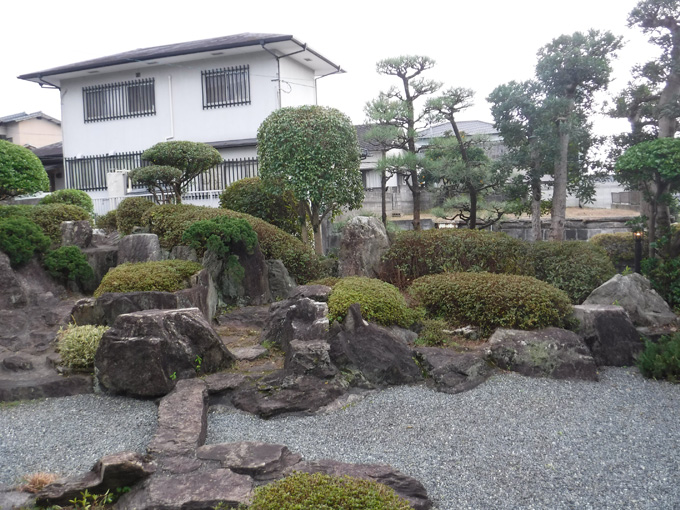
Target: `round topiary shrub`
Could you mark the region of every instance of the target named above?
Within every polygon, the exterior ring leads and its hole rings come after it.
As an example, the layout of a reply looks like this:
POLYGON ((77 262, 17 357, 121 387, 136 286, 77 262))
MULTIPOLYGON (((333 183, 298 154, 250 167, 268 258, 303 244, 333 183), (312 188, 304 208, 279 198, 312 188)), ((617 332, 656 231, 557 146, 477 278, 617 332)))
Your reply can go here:
POLYGON ((10 197, 34 193, 49 190, 49 178, 39 158, 29 149, 5 140, 0 140, 0 201, 10 197))
POLYGON ((93 216, 94 210, 92 199, 86 192, 75 189, 63 189, 54 192, 46 196, 40 200, 39 205, 52 204, 57 203, 74 205, 80 207, 93 216))
POLYGON ((121 201, 116 211, 116 222, 119 233, 123 235, 127 235, 131 233, 134 227, 144 225, 142 218, 146 212, 154 206, 154 203, 143 197, 128 197, 121 201))
POLYGON ((94 296, 98 297, 105 293, 116 293, 142 291, 157 291, 174 292, 188 287, 190 278, 203 268, 200 264, 184 260, 168 260, 138 263, 125 263, 110 270, 104 277, 100 285, 94 292, 94 296))
POLYGON ((529 244, 531 257, 535 271, 534 276, 566 292, 569 297, 574 304, 581 304, 593 290, 614 276, 616 270, 604 249, 591 243, 580 241, 540 241, 529 244))
POLYGON ((32 210, 34 206, 28 205, 0 205, 0 220, 18 217, 22 217, 29 218, 32 210))
POLYGON ((35 222, 52 241, 53 243, 60 244, 62 235, 61 228, 61 223, 65 221, 76 221, 89 220, 90 216, 85 210, 77 206, 68 204, 54 203, 55 204, 38 205, 32 208, 30 219, 35 222))
POLYGON ((398 325, 405 328, 411 327, 416 318, 414 311, 409 308, 404 297, 396 287, 380 280, 363 277, 349 277, 340 279, 334 286, 328 301, 329 314, 328 315, 330 322, 344 320, 350 306, 355 303, 359 303, 361 307, 361 312, 364 319, 387 326, 398 325))
POLYGON ((411 296, 425 308, 429 317, 445 320, 455 326, 471 325, 479 327, 484 335, 499 327, 517 329, 534 329, 551 326, 564 326, 566 320, 572 312, 572 307, 568 297, 564 292, 546 283, 528 276, 483 273, 446 273, 425 276, 415 280, 408 290, 411 296))
POLYGON ((105 233, 109 234, 118 230, 117 223, 117 210, 111 210, 105 214, 97 217, 95 222, 96 228, 103 230, 105 233))
POLYGON ((220 196, 220 207, 239 212, 248 214, 261 219, 273 225, 294 236, 299 237, 300 233, 300 227, 297 209, 298 203, 290 189, 279 194, 268 191, 263 182, 259 177, 240 179, 224 189, 220 196))
POLYGON ((319 259, 310 247, 306 246, 302 242, 278 228, 260 219, 243 213, 239 213, 225 209, 219 209, 183 204, 157 205, 147 211, 142 220, 145 225, 149 225, 151 232, 157 234, 162 247, 169 250, 173 247, 182 244, 182 235, 189 226, 196 221, 211 219, 222 216, 233 218, 241 218, 246 220, 257 234, 261 251, 266 259, 280 259, 298 284, 303 284, 323 276, 321 265, 319 259))
POLYGON ((248 252, 252 252, 257 242, 257 235, 250 225, 246 220, 238 218, 231 218, 222 216, 209 220, 201 220, 190 225, 182 236, 182 243, 196 250, 199 257, 203 256, 204 252, 209 249, 218 255, 225 257, 230 255, 230 245, 242 242, 248 252))
POLYGON ((627 266, 633 266, 635 259, 635 239, 631 232, 622 232, 618 233, 598 234, 589 239, 589 242, 602 248, 607 254, 616 269, 623 270, 627 266))
POLYGON ((93 368, 94 364, 94 357, 103 334, 110 328, 106 326, 96 326, 92 325, 78 326, 70 323, 65 329, 61 328, 57 335, 57 349, 60 354, 62 364, 72 369, 81 370, 85 370, 93 368))
POLYGON ((415 279, 425 275, 446 272, 484 271, 498 273, 532 275, 533 271, 530 259, 527 255, 527 244, 502 233, 465 229, 432 229, 417 231, 405 231, 399 232, 384 258, 384 269, 383 279, 403 288, 415 279))
POLYGON ((50 244, 50 239, 44 234, 39 226, 27 218, 23 217, 15 217, 10 219, 0 220, 0 250, 8 255, 10 263, 13 267, 19 266, 31 260, 31 259, 36 252, 43 252, 49 248, 50 244))
POLYGON ((43 263, 49 274, 61 283, 64 284, 69 281, 73 281, 80 285, 94 278, 94 273, 92 268, 89 264, 86 257, 78 246, 65 246, 46 253, 43 263))
POLYGON ((662 336, 657 343, 646 340, 645 348, 638 358, 637 363, 639 369, 643 376, 655 379, 664 379, 676 383, 680 381, 680 332, 676 332, 671 336, 662 336))
POLYGON ((376 510, 408 510, 412 508, 407 501, 396 494, 393 489, 372 480, 359 479, 346 476, 341 477, 317 473, 312 474, 299 472, 292 475, 262 487, 256 488, 250 510, 376 510))

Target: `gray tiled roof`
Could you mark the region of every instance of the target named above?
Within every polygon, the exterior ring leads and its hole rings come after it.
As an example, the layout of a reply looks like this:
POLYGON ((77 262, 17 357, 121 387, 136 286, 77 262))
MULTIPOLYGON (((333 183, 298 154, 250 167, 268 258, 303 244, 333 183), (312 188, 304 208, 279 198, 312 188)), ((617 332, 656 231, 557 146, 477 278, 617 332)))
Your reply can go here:
POLYGON ((140 61, 147 61, 160 58, 230 49, 286 41, 291 41, 306 49, 332 66, 339 69, 339 67, 320 55, 314 52, 298 41, 292 35, 257 33, 243 33, 232 35, 200 40, 132 50, 126 52, 71 64, 19 76, 18 78, 27 80, 55 75, 140 61))
MULTIPOLYGON (((473 120, 471 121, 457 121, 456 123, 460 131, 472 136, 473 135, 498 135, 499 133, 494 127, 492 123, 481 121, 473 120)), ((452 126, 448 121, 417 132, 421 138, 426 138, 442 136, 448 131, 452 132, 452 126)))
POLYGON ((53 122, 60 125, 61 123, 59 120, 47 115, 40 111, 29 114, 25 112, 18 113, 2 117, 0 117, 0 124, 3 124, 13 122, 18 122, 34 118, 42 118, 53 122))

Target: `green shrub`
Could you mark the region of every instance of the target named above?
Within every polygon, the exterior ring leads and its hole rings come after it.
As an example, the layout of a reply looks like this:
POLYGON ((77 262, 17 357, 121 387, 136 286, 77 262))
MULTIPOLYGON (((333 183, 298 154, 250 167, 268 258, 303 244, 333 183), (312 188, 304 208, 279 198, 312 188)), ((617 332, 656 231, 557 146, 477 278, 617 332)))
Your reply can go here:
POLYGON ((645 377, 657 379, 666 379, 672 382, 678 382, 680 379, 680 332, 676 332, 671 336, 664 336, 656 343, 650 341, 646 341, 644 350, 639 357, 637 363, 641 372, 645 377))
POLYGON ((432 229, 421 231, 402 231, 397 234, 394 242, 384 258, 386 269, 382 279, 404 288, 410 281, 425 275, 445 272, 486 271, 494 273, 521 274, 530 275, 534 272, 527 254, 527 244, 503 233, 499 233, 465 229, 432 229))
POLYGON ((598 234, 589 239, 589 242, 604 249, 616 269, 621 270, 627 266, 633 266, 635 259, 635 241, 632 233, 626 232, 620 233, 598 234))
POLYGON ((397 495, 393 489, 372 480, 365 480, 346 476, 342 477, 328 475, 321 473, 298 473, 292 475, 262 487, 256 489, 249 510, 403 510, 410 510, 411 506, 407 501, 397 495))
POLYGON ((103 230, 105 233, 109 234, 118 230, 117 223, 117 210, 111 210, 105 214, 97 217, 96 220, 96 228, 103 230))
POLYGON ((80 207, 86 211, 92 216, 94 212, 94 208, 92 200, 86 192, 75 189, 63 189, 54 192, 46 196, 40 200, 39 205, 52 204, 57 203, 74 205, 80 207))
POLYGON ((484 273, 444 273, 425 276, 414 281, 409 290, 410 295, 425 308, 430 318, 442 319, 456 326, 472 325, 480 327, 482 333, 486 334, 499 327, 517 329, 533 329, 551 326, 563 326, 572 309, 568 296, 563 292, 548 284, 527 276, 484 273))
POLYGON ((63 246, 47 253, 44 259, 43 263, 49 274, 63 284, 69 281, 73 281, 80 285, 94 278, 94 273, 92 268, 89 264, 86 257, 78 246, 63 246))
POLYGON ((53 243, 60 244, 62 235, 61 228, 61 223, 65 221, 76 221, 89 220, 90 216, 85 210, 80 207, 69 204, 54 203, 52 204, 38 205, 32 208, 31 215, 31 220, 36 223, 51 240, 53 243))
POLYGON ((666 260, 660 259, 644 259, 641 264, 642 272, 649 280, 653 289, 657 291, 662 298, 674 309, 680 309, 680 258, 671 258, 666 260))
POLYGON ((340 278, 336 277, 325 277, 310 282, 307 284, 312 285, 322 285, 327 286, 333 288, 340 280, 340 278))
POLYGON ((8 255, 10 263, 13 267, 19 266, 31 260, 35 252, 43 252, 49 248, 50 244, 50 239, 44 235, 40 227, 27 218, 21 217, 16 217, 4 220, 0 220, 0 250, 8 255))
POLYGON ((49 190, 49 178, 39 158, 29 149, 5 140, 0 140, 0 201, 10 197, 34 193, 49 190))
POLYGON ((297 210, 298 202, 290 190, 280 193, 274 193, 267 190, 259 177, 240 179, 224 189, 220 196, 220 207, 239 212, 248 214, 261 219, 296 237, 300 237, 300 227, 297 210))
POLYGON ((182 243, 196 250, 199 257, 203 256, 204 252, 209 249, 218 255, 224 257, 230 256, 230 246, 242 242, 247 251, 251 253, 257 242, 257 235, 248 222, 244 219, 221 216, 210 220, 201 220, 191 224, 182 235, 182 243))
POLYGON ((116 222, 118 231, 122 235, 127 235, 131 233, 134 227, 139 226, 145 226, 142 219, 145 213, 154 206, 154 203, 143 197, 128 197, 121 201, 116 211, 116 222))
POLYGON ((0 220, 18 217, 24 217, 29 218, 33 207, 32 205, 0 205, 0 220))
POLYGON ((199 263, 182 260, 159 261, 138 263, 125 263, 110 270, 104 277, 100 285, 94 292, 94 296, 98 297, 107 292, 159 291, 174 292, 188 287, 190 277, 198 272, 203 268, 199 263))
POLYGON ((424 319, 422 322, 422 328, 415 342, 416 345, 423 346, 429 346, 433 347, 446 346, 452 342, 452 335, 445 332, 449 329, 449 325, 445 320, 437 319, 424 319))
POLYGON ((582 303, 593 290, 614 276, 616 270, 604 249, 591 243, 580 241, 541 241, 529 244, 531 256, 535 270, 535 277, 554 286, 566 292, 573 303, 578 304, 582 303))
POLYGON ((343 320, 347 314, 349 307, 355 303, 359 303, 361 307, 361 312, 364 319, 387 326, 396 325, 406 328, 410 327, 416 319, 414 311, 409 308, 403 296, 396 287, 380 280, 363 277, 347 277, 339 280, 334 286, 328 302, 329 311, 328 315, 330 322, 343 320))
POLYGON ((298 284, 304 284, 310 281, 323 276, 319 259, 310 247, 306 246, 299 240, 270 224, 260 219, 243 213, 239 213, 225 209, 219 209, 182 204, 168 204, 153 207, 146 212, 143 219, 143 223, 150 226, 152 232, 158 235, 161 246, 167 250, 182 243, 181 238, 185 230, 193 223, 200 220, 211 219, 222 216, 245 219, 257 234, 260 247, 266 259, 281 259, 292 277, 294 277, 298 284))
POLYGON ((91 369, 94 365, 94 357, 102 337, 109 327, 88 325, 80 326, 69 324, 66 329, 60 328, 57 337, 58 345, 57 349, 60 354, 62 363, 72 369, 91 369))

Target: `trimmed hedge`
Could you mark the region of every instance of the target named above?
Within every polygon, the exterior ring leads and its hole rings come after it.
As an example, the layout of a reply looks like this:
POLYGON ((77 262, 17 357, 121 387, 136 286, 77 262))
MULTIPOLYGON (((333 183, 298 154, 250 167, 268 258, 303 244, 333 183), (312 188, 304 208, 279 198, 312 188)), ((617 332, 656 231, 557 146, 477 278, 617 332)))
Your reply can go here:
POLYGON ((105 233, 109 234, 117 230, 117 210, 111 210, 105 214, 97 217, 95 222, 96 224, 96 228, 104 230, 105 233))
POLYGON ((635 240, 632 233, 626 232, 617 233, 598 234, 589 239, 589 242, 602 248, 607 254, 613 264, 617 269, 621 270, 627 266, 633 266, 635 259, 635 240))
POLYGON ((80 285, 94 278, 94 273, 92 268, 89 264, 86 257, 82 252, 80 248, 76 246, 63 246, 47 253, 44 259, 43 263, 49 274, 64 285, 67 281, 73 281, 80 285))
POLYGON ((363 277, 348 277, 337 280, 329 297, 328 304, 329 311, 328 315, 330 322, 344 320, 350 306, 355 303, 359 303, 361 307, 361 312, 364 319, 387 326, 396 325, 406 328, 410 327, 416 319, 415 311, 409 308, 404 297, 396 287, 380 280, 363 277))
POLYGON ((540 241, 529 244, 529 251, 535 270, 535 277, 554 286, 566 292, 573 304, 581 304, 593 290, 614 276, 617 272, 604 249, 594 244, 581 241, 540 241))
POLYGON ((182 244, 182 236, 185 230, 193 223, 200 220, 207 220, 222 216, 246 219, 258 236, 260 247, 266 259, 281 259, 289 272, 300 285, 324 276, 319 259, 310 247, 306 246, 302 242, 278 228, 260 219, 246 214, 224 209, 219 209, 183 204, 166 204, 154 206, 145 213, 142 221, 144 225, 150 227, 151 232, 158 235, 161 246, 166 249, 182 244))
POLYGON ((345 476, 341 477, 317 473, 312 474, 308 473, 297 472, 289 476, 265 486, 256 489, 249 510, 404 510, 410 510, 411 506, 407 501, 399 496, 389 487, 372 480, 366 480, 345 476))
POLYGON ((551 326, 564 326, 572 310, 570 300, 564 292, 546 283, 527 276, 469 272, 467 273, 446 273, 425 276, 415 280, 408 290, 417 303, 424 306, 430 318, 442 319, 456 326, 470 325, 479 327, 485 335, 498 327, 518 329, 534 329, 551 326))
POLYGON ((104 277, 100 285, 94 292, 94 298, 108 292, 116 293, 142 291, 157 291, 174 292, 188 287, 190 277, 199 272, 202 268, 201 264, 184 260, 167 260, 139 263, 126 263, 111 269, 104 277))
POLYGON ((32 210, 34 206, 30 205, 0 205, 0 220, 18 217, 22 217, 29 218, 32 210))
POLYGON ((80 207, 86 211, 92 216, 94 212, 94 206, 91 198, 85 191, 74 189, 64 189, 55 191, 41 199, 38 205, 42 205, 58 203, 74 205, 80 207))
POLYGON ((11 266, 16 267, 26 263, 31 260, 34 254, 46 251, 49 247, 51 243, 50 239, 44 234, 41 228, 28 218, 19 216, 7 219, 0 219, 0 250, 8 255, 11 266))
POLYGON ((422 276, 446 272, 484 271, 496 273, 533 275, 533 268, 528 255, 528 244, 502 233, 465 229, 432 229, 421 231, 403 231, 398 233, 392 245, 384 258, 385 265, 384 280, 403 288, 410 282, 422 276))
POLYGON ((80 207, 70 204, 54 203, 52 204, 38 205, 32 208, 30 218, 34 222, 35 222, 52 241, 54 243, 61 244, 62 233, 61 230, 61 223, 65 221, 75 221, 90 220, 90 214, 80 207))
POLYGON ((154 206, 154 203, 143 197, 128 197, 121 201, 116 211, 116 221, 117 229, 121 235, 127 235, 131 233, 134 227, 139 226, 143 226, 143 217, 146 212, 154 206))

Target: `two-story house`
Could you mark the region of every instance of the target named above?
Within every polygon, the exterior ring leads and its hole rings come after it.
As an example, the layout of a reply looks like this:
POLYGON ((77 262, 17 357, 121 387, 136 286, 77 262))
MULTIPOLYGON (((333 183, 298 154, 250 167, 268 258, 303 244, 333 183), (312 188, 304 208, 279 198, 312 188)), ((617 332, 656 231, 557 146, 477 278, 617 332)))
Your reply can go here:
POLYGON ((256 135, 259 125, 273 111, 281 107, 316 104, 318 79, 344 70, 290 35, 244 33, 235 35, 136 50, 22 75, 20 79, 36 82, 42 86, 59 88, 61 94, 65 187, 85 190, 95 198, 108 196, 107 174, 140 166, 142 152, 156 143, 171 140, 186 140, 207 143, 218 149, 226 161, 194 181, 190 190, 197 192, 222 189, 235 180, 257 174, 256 135))

